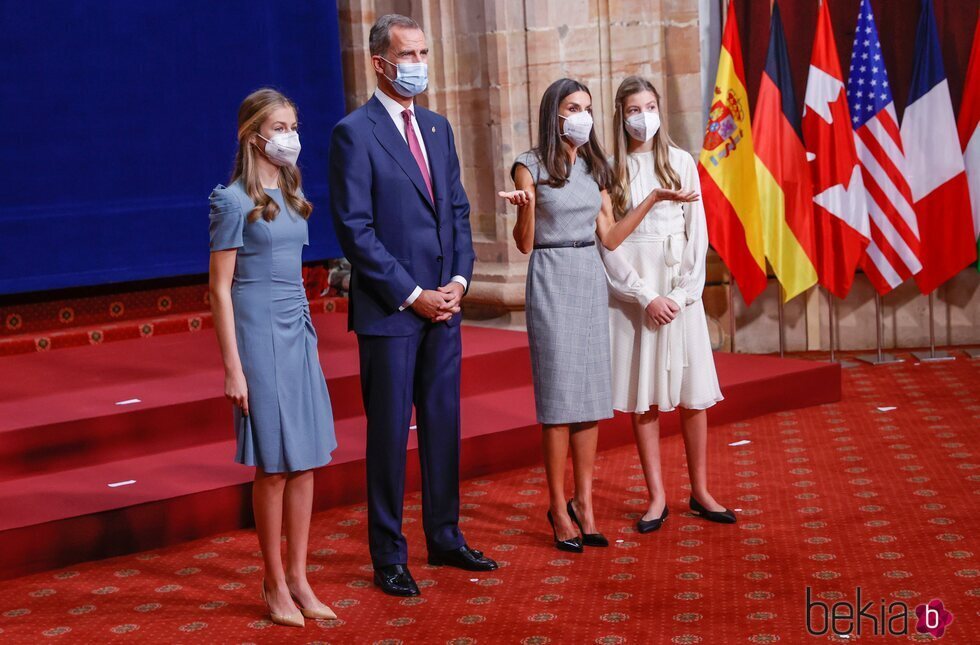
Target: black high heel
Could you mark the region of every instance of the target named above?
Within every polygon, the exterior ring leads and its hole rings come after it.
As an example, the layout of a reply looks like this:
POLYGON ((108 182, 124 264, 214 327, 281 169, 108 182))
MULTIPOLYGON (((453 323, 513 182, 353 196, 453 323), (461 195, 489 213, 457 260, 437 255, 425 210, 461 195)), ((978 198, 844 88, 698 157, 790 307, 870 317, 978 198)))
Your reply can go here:
POLYGON ((734 512, 727 508, 723 511, 709 511, 691 495, 689 502, 691 511, 703 518, 709 521, 728 524, 733 524, 737 521, 734 512))
POLYGON ((642 534, 651 532, 659 529, 669 514, 668 508, 665 504, 661 517, 650 520, 643 520, 642 517, 636 523, 637 531, 642 534))
POLYGON ((566 507, 570 518, 579 528, 583 536, 583 545, 593 547, 609 547, 608 539, 602 533, 585 533, 583 526, 576 514, 571 500, 569 500, 566 507))
POLYGON ((553 530, 555 545, 558 550, 576 553, 582 553, 584 550, 581 538, 578 536, 564 540, 559 540, 557 536, 557 532, 554 520, 550 509, 547 513, 547 518, 553 530))

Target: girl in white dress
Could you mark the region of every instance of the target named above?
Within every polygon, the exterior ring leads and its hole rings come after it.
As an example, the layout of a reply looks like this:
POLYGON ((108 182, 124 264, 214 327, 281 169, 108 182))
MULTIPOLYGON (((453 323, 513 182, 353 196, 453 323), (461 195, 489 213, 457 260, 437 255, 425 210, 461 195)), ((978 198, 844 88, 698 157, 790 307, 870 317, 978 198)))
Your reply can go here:
POLYGON ((692 490, 689 502, 691 510, 707 520, 734 524, 735 516, 708 493, 706 456, 707 426, 706 410, 721 399, 701 296, 705 280, 705 258, 708 246, 707 231, 696 164, 691 155, 675 146, 661 125, 660 98, 652 84, 636 75, 623 80, 615 99, 612 203, 617 214, 627 212, 636 201, 658 188, 693 191, 693 201, 660 201, 621 246, 612 252, 601 250, 610 288, 610 324, 613 408, 631 413, 635 438, 650 497, 650 505, 636 525, 641 534, 658 529, 668 515, 660 463, 658 414, 679 408, 692 490))

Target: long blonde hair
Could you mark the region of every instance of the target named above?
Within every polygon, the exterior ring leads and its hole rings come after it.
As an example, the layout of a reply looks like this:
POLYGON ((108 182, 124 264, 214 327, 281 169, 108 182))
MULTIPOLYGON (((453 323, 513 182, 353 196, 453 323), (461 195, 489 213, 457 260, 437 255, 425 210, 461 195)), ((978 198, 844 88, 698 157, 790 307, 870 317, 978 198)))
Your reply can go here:
MULTIPOLYGON (((270 88, 262 88, 248 95, 241 104, 238 113, 238 147, 230 183, 243 179, 245 191, 255 204, 255 208, 248 214, 248 221, 253 222, 261 217, 267 221, 273 221, 280 210, 278 204, 264 190, 258 175, 258 169, 255 156, 261 153, 252 142, 252 135, 257 135, 262 125, 274 110, 283 106, 289 107, 296 111, 296 105, 280 92, 270 88)), ((312 204, 301 193, 301 172, 296 166, 279 166, 279 185, 285 202, 291 209, 304 218, 309 218, 313 208, 312 204)))
MULTIPOLYGON (((623 80, 616 94, 613 132, 614 136, 613 148, 614 156, 612 167, 614 178, 611 189, 611 198, 616 216, 621 217, 629 210, 630 198, 630 181, 628 163, 628 134, 625 127, 624 105, 627 98, 639 92, 650 91, 656 97, 658 108, 661 108, 661 97, 653 85, 641 76, 630 76, 623 80)), ((674 144, 666 130, 666 119, 662 109, 660 113, 661 125, 654 139, 653 149, 655 170, 656 175, 662 187, 677 190, 682 187, 679 175, 669 162, 669 148, 674 144)))

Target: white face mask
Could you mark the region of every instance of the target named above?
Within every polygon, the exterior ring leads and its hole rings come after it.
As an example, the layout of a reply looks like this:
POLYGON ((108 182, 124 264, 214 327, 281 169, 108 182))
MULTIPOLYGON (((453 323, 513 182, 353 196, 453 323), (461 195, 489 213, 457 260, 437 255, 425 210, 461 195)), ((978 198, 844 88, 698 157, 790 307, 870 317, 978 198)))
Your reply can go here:
POLYGON ((661 123, 660 117, 658 112, 647 111, 633 115, 626 119, 625 127, 630 136, 638 142, 643 143, 653 138, 659 130, 661 123))
POLYGON ((278 133, 273 135, 272 139, 267 139, 261 135, 257 135, 267 142, 264 149, 265 154, 275 165, 282 166, 295 166, 301 149, 298 132, 294 131, 283 133, 278 133))
POLYGON ((593 119, 590 113, 583 111, 574 114, 568 117, 560 116, 558 118, 565 119, 563 135, 575 146, 580 147, 589 141, 591 132, 593 127, 593 119))

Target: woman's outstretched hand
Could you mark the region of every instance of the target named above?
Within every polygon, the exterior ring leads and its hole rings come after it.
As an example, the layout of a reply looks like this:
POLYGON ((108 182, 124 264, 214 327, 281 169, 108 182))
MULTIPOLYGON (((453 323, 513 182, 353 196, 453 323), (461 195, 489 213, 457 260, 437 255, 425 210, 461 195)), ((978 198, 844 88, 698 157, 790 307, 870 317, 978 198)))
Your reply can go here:
POLYGON ((529 197, 525 190, 516 190, 512 191, 499 191, 498 196, 507 200, 513 205, 518 206, 526 205, 529 201, 529 197))
POLYGON ((700 199, 700 195, 694 191, 688 190, 675 190, 662 188, 658 188, 653 191, 657 201, 673 201, 685 203, 697 201, 700 199))

